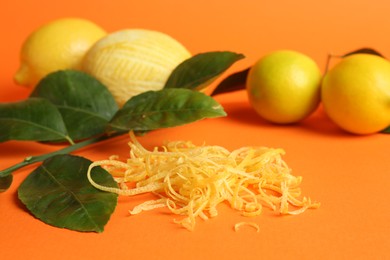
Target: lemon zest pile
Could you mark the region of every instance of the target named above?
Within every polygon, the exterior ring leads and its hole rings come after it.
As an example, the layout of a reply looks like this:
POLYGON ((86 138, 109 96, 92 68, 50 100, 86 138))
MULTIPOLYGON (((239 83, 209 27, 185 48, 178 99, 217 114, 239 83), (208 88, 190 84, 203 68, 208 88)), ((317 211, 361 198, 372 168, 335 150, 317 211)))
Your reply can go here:
MULTIPOLYGON (((129 157, 126 162, 119 161, 117 157, 113 156, 108 159, 94 162, 90 165, 87 175, 88 179, 93 186, 101 190, 127 196, 133 196, 138 194, 153 193, 157 195, 159 199, 146 201, 129 212, 133 214, 162 207, 166 207, 175 214, 185 216, 184 218, 175 221, 190 230, 194 230, 197 216, 204 220, 218 215, 217 206, 223 202, 228 202, 232 208, 241 211, 242 215, 250 217, 260 215, 264 205, 281 214, 299 214, 310 208, 318 208, 320 204, 311 202, 310 198, 304 197, 300 199, 301 194, 300 185, 302 178, 293 176, 290 169, 283 160, 284 150, 262 147, 242 147, 231 152, 220 146, 197 146, 189 142, 180 141, 170 142, 160 148, 156 147, 151 151, 145 149, 136 139, 135 135, 131 131, 129 144, 130 150, 129 157), (119 188, 102 186, 94 181, 91 176, 91 169, 97 166, 101 166, 111 173, 119 184, 119 188)), ((242 225, 238 223, 236 230, 242 225)))

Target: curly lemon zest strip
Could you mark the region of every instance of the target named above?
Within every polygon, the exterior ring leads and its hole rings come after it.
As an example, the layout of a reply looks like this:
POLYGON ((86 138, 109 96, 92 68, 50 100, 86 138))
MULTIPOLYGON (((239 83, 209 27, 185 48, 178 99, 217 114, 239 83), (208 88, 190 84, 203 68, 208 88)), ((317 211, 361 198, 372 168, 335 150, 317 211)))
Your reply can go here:
POLYGON ((256 229, 256 232, 260 232, 260 229, 258 224, 251 222, 239 222, 234 225, 234 229, 236 232, 240 230, 239 229, 243 226, 248 226, 252 227, 256 229))
POLYGON ((133 215, 141 213, 143 211, 147 211, 152 210, 157 208, 166 207, 166 199, 160 199, 158 200, 152 200, 146 201, 133 208, 133 210, 130 210, 129 213, 133 215))
POLYGON ((160 198, 145 202, 135 207, 130 213, 137 214, 143 211, 165 207, 173 213, 184 217, 175 221, 190 230, 194 230, 197 217, 205 220, 218 215, 217 206, 224 201, 228 202, 232 208, 242 212, 242 216, 251 217, 261 215, 264 205, 281 214, 298 215, 311 208, 318 208, 320 204, 314 203, 307 197, 300 198, 301 192, 299 186, 303 178, 291 175, 291 171, 281 157, 285 150, 262 147, 243 147, 230 152, 221 146, 196 146, 190 142, 177 141, 168 143, 164 146, 150 151, 144 148, 136 139, 135 135, 131 131, 129 144, 130 148, 129 158, 124 163, 114 156, 107 160, 98 161, 91 164, 88 171, 88 179, 94 187, 106 191, 128 196, 152 192, 160 198), (111 173, 119 184, 119 188, 105 187, 94 182, 91 176, 91 169, 100 165, 111 173))

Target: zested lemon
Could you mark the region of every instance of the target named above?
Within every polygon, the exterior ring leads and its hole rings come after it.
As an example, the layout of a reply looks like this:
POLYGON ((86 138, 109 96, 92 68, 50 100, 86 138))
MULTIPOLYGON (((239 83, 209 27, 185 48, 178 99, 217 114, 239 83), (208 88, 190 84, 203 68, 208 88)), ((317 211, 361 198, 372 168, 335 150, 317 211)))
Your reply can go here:
POLYGON ((162 89, 169 76, 176 66, 191 56, 190 52, 180 43, 168 35, 161 32, 143 29, 128 29, 112 33, 99 40, 88 52, 85 57, 83 64, 83 70, 95 77, 108 87, 120 107, 129 99, 133 96, 149 90, 157 90, 162 89))
POLYGON ((52 72, 63 69, 80 69, 82 60, 86 52, 95 42, 107 33, 102 28, 89 20, 77 18, 65 18, 56 20, 43 25, 29 35, 22 46, 20 56, 20 67, 14 77, 15 82, 20 85, 29 86, 35 86, 43 77, 52 72))

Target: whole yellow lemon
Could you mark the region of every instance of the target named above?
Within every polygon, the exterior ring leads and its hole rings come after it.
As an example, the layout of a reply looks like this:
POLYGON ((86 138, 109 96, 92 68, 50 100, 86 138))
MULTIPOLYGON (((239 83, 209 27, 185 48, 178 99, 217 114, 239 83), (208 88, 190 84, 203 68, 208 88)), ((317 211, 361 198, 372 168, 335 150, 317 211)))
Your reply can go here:
POLYGON ((82 60, 86 52, 95 42, 107 33, 102 28, 89 20, 77 18, 65 18, 55 20, 43 25, 29 35, 22 46, 20 56, 20 66, 14 77, 15 82, 20 85, 31 86, 35 86, 43 77, 52 72, 63 69, 80 69, 82 60))
POLYGON ((251 68, 247 78, 246 87, 250 103, 257 113, 262 117, 270 122, 282 124, 294 123, 304 119, 308 116, 318 107, 320 100, 320 84, 322 76, 317 64, 309 57, 299 52, 288 50, 281 50, 267 54, 256 62, 251 68))
POLYGON ((390 62, 379 56, 367 54, 355 54, 344 58, 329 71, 325 75, 322 86, 322 100, 325 111, 332 120, 343 129, 354 134, 370 134, 378 132, 382 130, 390 125, 390 62))
POLYGON ((162 89, 173 70, 182 62, 191 56, 190 52, 179 42, 170 36, 164 33, 156 31, 144 29, 126 29, 111 33, 96 42, 87 53, 83 62, 83 70, 95 77, 105 84, 116 100, 120 107, 131 97, 146 91, 162 89))

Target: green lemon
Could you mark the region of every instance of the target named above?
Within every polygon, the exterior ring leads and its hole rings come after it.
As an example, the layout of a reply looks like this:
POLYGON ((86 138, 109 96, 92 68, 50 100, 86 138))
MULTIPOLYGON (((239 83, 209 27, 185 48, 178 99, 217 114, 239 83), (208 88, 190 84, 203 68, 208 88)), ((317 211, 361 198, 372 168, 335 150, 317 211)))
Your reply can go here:
POLYGON ((354 134, 370 134, 378 132, 382 130, 390 125, 390 62, 379 56, 367 54, 354 54, 343 59, 330 70, 325 75, 322 86, 322 100, 325 111, 334 122, 343 129, 354 134))
POLYGON ((260 116, 271 122, 282 124, 294 123, 302 120, 307 117, 318 107, 320 100, 320 84, 322 76, 317 64, 309 57, 299 52, 288 50, 280 50, 268 54, 258 60, 250 70, 247 78, 246 87, 251 105, 260 116))

